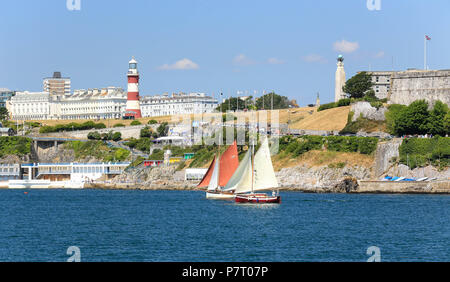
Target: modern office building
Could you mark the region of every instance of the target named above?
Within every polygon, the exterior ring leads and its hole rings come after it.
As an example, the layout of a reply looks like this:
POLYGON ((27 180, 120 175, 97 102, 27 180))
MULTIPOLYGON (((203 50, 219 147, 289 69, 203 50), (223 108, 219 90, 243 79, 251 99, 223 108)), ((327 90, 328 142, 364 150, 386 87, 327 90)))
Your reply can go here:
POLYGON ((68 77, 62 77, 60 72, 54 72, 53 77, 45 78, 44 77, 43 84, 43 91, 46 92, 50 93, 52 95, 69 95, 71 92, 71 79, 68 77))
POLYGON ((6 107, 6 103, 11 97, 15 95, 15 91, 12 91, 6 88, 0 88, 0 107, 6 107))

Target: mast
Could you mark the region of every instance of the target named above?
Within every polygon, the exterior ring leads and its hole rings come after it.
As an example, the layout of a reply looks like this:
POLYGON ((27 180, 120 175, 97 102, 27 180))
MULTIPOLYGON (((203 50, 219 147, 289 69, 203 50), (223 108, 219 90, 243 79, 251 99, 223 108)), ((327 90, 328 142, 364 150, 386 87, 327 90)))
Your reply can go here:
POLYGON ((251 156, 252 164, 252 178, 251 191, 252 195, 254 193, 253 190, 255 174, 254 159, 253 154, 254 156, 254 141, 253 139, 252 146, 252 152, 251 156))

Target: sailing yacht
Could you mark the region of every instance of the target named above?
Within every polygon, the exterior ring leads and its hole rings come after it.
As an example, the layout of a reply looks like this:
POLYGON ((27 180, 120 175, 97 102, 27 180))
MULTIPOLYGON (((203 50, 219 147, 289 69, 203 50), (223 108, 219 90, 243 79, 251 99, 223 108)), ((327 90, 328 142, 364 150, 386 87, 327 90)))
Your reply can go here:
POLYGON ((233 191, 236 195, 234 200, 238 203, 281 203, 281 198, 278 193, 273 192, 271 196, 264 193, 254 193, 257 191, 275 189, 279 187, 272 164, 267 136, 263 141, 255 156, 253 157, 254 145, 251 150, 248 150, 244 158, 223 191, 233 191))
POLYGON ((232 145, 228 147, 226 151, 219 157, 215 156, 213 160, 204 177, 198 186, 200 188, 207 188, 206 194, 206 198, 211 199, 234 199, 234 191, 230 190, 224 191, 223 189, 227 184, 239 165, 239 162, 237 148, 237 144, 235 140, 232 145))

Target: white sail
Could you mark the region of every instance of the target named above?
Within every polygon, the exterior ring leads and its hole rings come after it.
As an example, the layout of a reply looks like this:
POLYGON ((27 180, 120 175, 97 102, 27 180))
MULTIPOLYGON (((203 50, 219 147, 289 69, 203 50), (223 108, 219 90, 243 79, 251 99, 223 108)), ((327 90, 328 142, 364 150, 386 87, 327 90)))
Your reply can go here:
POLYGON ((213 172, 211 176, 211 177, 207 190, 216 190, 214 189, 218 188, 219 180, 219 168, 220 158, 216 158, 216 162, 215 163, 213 172))
POLYGON ((253 191, 264 190, 270 189, 279 187, 278 184, 273 167, 271 159, 270 150, 268 144, 268 138, 266 137, 262 142, 262 143, 254 158, 254 180, 253 191))
POLYGON ((235 194, 239 193, 243 193, 250 192, 252 188, 252 173, 251 150, 248 150, 244 158, 240 163, 237 169, 226 186, 224 190, 235 190, 235 194))
POLYGON ((241 162, 240 162, 238 167, 235 171, 223 190, 226 191, 235 190, 237 186, 241 181, 246 170, 248 170, 248 164, 252 165, 251 164, 250 149, 245 155, 241 162))

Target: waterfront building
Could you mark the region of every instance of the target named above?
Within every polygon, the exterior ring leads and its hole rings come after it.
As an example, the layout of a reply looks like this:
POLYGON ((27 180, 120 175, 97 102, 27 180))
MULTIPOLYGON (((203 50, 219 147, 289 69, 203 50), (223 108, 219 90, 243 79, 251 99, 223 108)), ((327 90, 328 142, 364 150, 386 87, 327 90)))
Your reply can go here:
POLYGON ((95 119, 93 120, 108 119, 151 117, 180 114, 200 114, 213 112, 218 105, 218 101, 204 93, 182 93, 170 95, 166 94, 147 97, 139 97, 139 73, 137 69, 137 62, 134 58, 129 61, 128 78, 128 87, 127 92, 118 87, 109 87, 101 89, 79 89, 70 94, 70 78, 63 78, 59 72, 55 72, 52 78, 44 79, 44 92, 18 92, 5 103, 13 120, 46 120, 51 119, 55 120, 95 119))
POLYGON ((142 117, 140 105, 139 88, 139 73, 137 69, 137 61, 133 58, 129 62, 129 69, 127 74, 128 80, 128 91, 127 96, 126 111, 125 116, 129 117, 138 118, 142 117))
POLYGON ((20 164, 0 164, 0 181, 3 181, 15 179, 20 179, 21 177, 21 173, 20 164))
POLYGON ((130 162, 122 162, 114 163, 108 162, 110 163, 44 163, 22 164, 21 166, 25 171, 23 172, 27 174, 29 180, 36 179, 43 180, 60 181, 86 182, 95 180, 103 176, 108 179, 120 174, 129 166, 130 162))
POLYGON ((150 117, 171 115, 178 114, 195 114, 210 113, 214 112, 218 105, 218 100, 206 95, 205 93, 191 93, 187 94, 183 93, 174 93, 170 95, 166 93, 165 94, 152 96, 143 97, 141 100, 142 117, 150 117))
POLYGON ((341 99, 345 98, 346 96, 343 90, 346 81, 346 77, 344 67, 344 62, 343 64, 344 59, 342 55, 339 55, 337 59, 337 69, 335 75, 335 102, 339 101, 341 99))
POLYGON ((61 76, 61 72, 54 72, 53 76, 52 77, 44 78, 43 83, 43 91, 46 92, 50 93, 52 95, 70 95, 71 91, 71 79, 68 77, 63 77, 61 76))
POLYGON ((0 107, 6 107, 6 103, 11 97, 15 95, 15 91, 12 91, 6 88, 0 88, 0 107))

